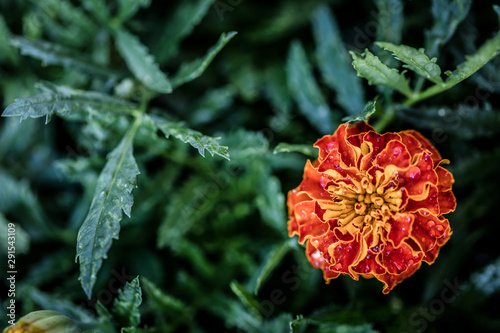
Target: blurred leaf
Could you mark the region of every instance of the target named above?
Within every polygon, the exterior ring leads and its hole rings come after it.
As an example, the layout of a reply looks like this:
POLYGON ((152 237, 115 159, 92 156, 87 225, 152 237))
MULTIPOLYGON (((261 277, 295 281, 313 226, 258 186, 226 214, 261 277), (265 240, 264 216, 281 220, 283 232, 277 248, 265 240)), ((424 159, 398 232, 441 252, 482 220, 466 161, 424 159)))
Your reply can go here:
POLYGON ((87 311, 80 306, 76 306, 71 302, 63 298, 55 297, 52 295, 33 288, 29 292, 30 298, 36 303, 43 309, 56 311, 61 313, 76 321, 83 323, 90 323, 95 322, 94 317, 87 311))
POLYGON ((298 152, 310 157, 316 158, 318 155, 317 149, 312 146, 314 145, 310 144, 311 145, 305 144, 292 144, 281 142, 275 148, 273 152, 273 154, 284 153, 294 152, 298 152))
POLYGON ((151 0, 120 0, 118 1, 119 5, 118 15, 117 13, 116 17, 122 22, 123 22, 132 17, 133 17, 140 7, 142 8, 146 8, 150 6, 151 2, 151 0))
POLYGON ((35 118, 47 116, 46 124, 54 114, 69 120, 83 120, 87 117, 89 113, 98 114, 103 112, 129 114, 135 109, 134 105, 128 102, 97 92, 77 90, 62 86, 46 85, 39 85, 43 92, 32 97, 17 99, 4 110, 2 116, 7 117, 20 116, 21 121, 27 119, 28 117, 35 118))
POLYGON ((257 295, 261 286, 266 280, 271 273, 280 265, 283 258, 288 252, 291 248, 292 244, 291 245, 290 239, 287 239, 281 243, 277 245, 268 253, 266 257, 263 261, 257 272, 255 280, 254 285, 252 288, 254 290, 254 294, 257 295))
POLYGON ((260 182, 259 180, 257 195, 255 201, 257 207, 260 213, 262 218, 267 225, 275 229, 280 234, 286 237, 287 231, 285 211, 286 211, 285 202, 285 198, 281 189, 281 185, 279 179, 274 176, 270 176, 262 170, 260 182))
POLYGON ((363 107, 365 103, 364 98, 364 93, 361 81, 357 76, 350 63, 348 54, 343 44, 337 24, 335 19, 326 5, 322 5, 315 11, 312 22, 314 35, 316 43, 316 54, 323 79, 327 85, 336 91, 338 102, 349 114, 357 114, 363 107))
POLYGON ((404 45, 396 45, 385 42, 377 42, 376 44, 386 50, 391 51, 396 58, 406 64, 402 66, 409 69, 421 76, 437 84, 442 84, 444 83, 440 75, 441 73, 441 68, 436 63, 436 58, 431 59, 425 54, 425 50, 421 48, 418 50, 412 47, 404 45))
POLYGON ((134 158, 132 144, 134 132, 132 128, 124 137, 120 143, 108 156, 108 160, 99 177, 93 200, 89 212, 78 233, 76 258, 80 263, 80 280, 82 287, 86 294, 90 299, 97 274, 110 247, 113 239, 118 239, 120 228, 119 222, 122 218, 122 210, 129 218, 133 201, 131 192, 136 185, 136 176, 140 173, 134 158))
POLYGON ((185 143, 188 143, 192 146, 197 149, 201 156, 205 157, 204 153, 205 149, 213 156, 216 154, 229 160, 228 147, 220 145, 218 141, 221 138, 215 138, 208 136, 206 136, 199 132, 185 127, 181 121, 176 123, 168 120, 158 115, 145 116, 150 117, 155 123, 159 130, 161 130, 167 139, 172 135, 174 137, 185 143))
POLYGON ((168 246, 175 248, 184 235, 199 221, 205 217, 211 210, 218 200, 219 196, 218 191, 214 196, 211 192, 209 196, 202 190, 208 179, 197 176, 193 176, 182 184, 171 197, 170 202, 166 208, 166 215, 160 225, 157 235, 157 242, 159 249, 168 246))
POLYGON ((397 69, 390 68, 381 62, 378 57, 374 56, 369 50, 365 50, 364 54, 355 53, 351 51, 350 53, 353 59, 353 66, 358 71, 358 75, 368 80, 369 85, 381 85, 390 87, 409 97, 413 96, 407 79, 397 69))
POLYGON ((329 323, 327 324, 320 324, 319 329, 319 333, 376 333, 380 331, 373 330, 372 325, 368 324, 360 325, 351 325, 345 324, 329 323))
POLYGON ((165 24, 162 28, 158 29, 157 38, 152 49, 160 64, 171 58, 177 52, 178 46, 181 40, 191 33, 195 26, 198 25, 201 20, 205 15, 212 4, 215 0, 192 0, 193 1, 180 1, 174 11, 172 11, 170 16, 164 20, 165 24))
POLYGON ((98 0, 82 0, 83 7, 88 11, 93 14, 96 19, 101 23, 107 23, 109 20, 109 11, 107 7, 105 2, 98 0))
POLYGON ((179 70, 171 79, 173 88, 176 88, 183 84, 193 80, 200 76, 205 70, 211 62, 215 57, 222 49, 237 33, 233 31, 228 33, 222 33, 217 43, 209 49, 207 53, 203 58, 199 58, 191 62, 182 64, 179 70))
POLYGON ((13 223, 7 220, 0 210, 0 234, 3 235, 0 242, 1 246, 0 253, 5 254, 5 257, 7 257, 8 249, 14 246, 16 254, 28 254, 30 246, 30 237, 22 227, 19 223, 13 223), (14 245, 8 244, 11 240, 6 236, 11 236, 11 232, 15 238, 14 245), (12 228, 8 226, 12 224, 13 226, 14 232, 12 232, 12 228))
POLYGON ((416 128, 432 130, 433 139, 439 143, 449 138, 450 134, 465 140, 469 140, 480 137, 491 137, 495 135, 500 125, 500 111, 492 109, 491 105, 486 105, 482 108, 475 108, 466 106, 461 104, 454 109, 446 107, 431 107, 413 108, 402 110, 398 113, 398 117, 415 124, 416 128))
POLYGON ((339 123, 336 118, 328 106, 313 75, 311 66, 307 58, 301 43, 295 40, 291 45, 288 55, 287 64, 288 85, 302 113, 311 124, 322 134, 332 133, 339 123))
POLYGON ((128 67, 135 77, 148 88, 159 93, 172 93, 172 85, 166 75, 162 72, 152 56, 148 53, 148 49, 139 41, 139 39, 124 29, 117 29, 115 32, 116 41, 115 39, 117 49, 124 59, 128 67))
POLYGON ((123 289, 118 290, 118 295, 115 299, 113 303, 112 312, 119 318, 120 322, 123 326, 130 327, 137 327, 140 323, 141 319, 141 315, 139 309, 142 302, 142 293, 141 288, 139 282, 139 278, 138 276, 129 282, 127 282, 123 289))
MULTIPOLYGON (((376 40, 379 41, 389 42, 397 45, 401 43, 402 34, 404 19, 403 13, 404 7, 403 1, 399 0, 374 0, 378 10, 378 22, 376 34, 376 40)), ((393 58, 380 54, 379 57, 387 66, 394 66, 393 58)))
POLYGON ((500 290, 500 258, 498 258, 493 262, 492 262, 485 267, 479 272, 475 272, 471 277, 471 281, 476 288, 482 292, 487 295, 491 295, 499 290, 500 290))
POLYGON ((19 49, 22 55, 30 56, 41 61, 43 66, 52 65, 60 65, 67 69, 76 69, 84 73, 114 78, 120 76, 117 72, 105 67, 95 64, 88 60, 88 57, 84 57, 79 53, 65 47, 47 41, 39 40, 31 41, 23 37, 16 36, 11 38, 11 44, 15 47, 19 49))
POLYGON ((231 289, 235 295, 239 298, 242 304, 246 306, 249 311, 251 315, 259 321, 262 321, 262 316, 259 309, 259 304, 255 298, 240 284, 234 281, 232 281, 230 285, 231 289))
POLYGON ((348 116, 343 118, 342 121, 349 123, 355 122, 362 121, 368 122, 369 117, 375 113, 376 111, 376 103, 377 99, 371 101, 366 104, 364 108, 363 113, 353 116, 348 116))
POLYGON ((142 278, 142 284, 147 297, 148 302, 150 302, 151 306, 160 311, 164 313, 177 313, 186 311, 189 307, 185 303, 180 300, 173 297, 163 292, 154 284, 146 278, 142 278))
POLYGON ((2 15, 0 15, 0 61, 9 60, 11 63, 16 64, 18 63, 18 59, 17 55, 12 47, 10 43, 10 32, 2 15))
POLYGON ((431 11, 434 18, 434 23, 431 29, 425 32, 426 41, 425 44, 425 48, 430 57, 437 56, 440 48, 442 45, 446 44, 456 31, 458 25, 462 22, 469 12, 473 0, 433 0, 432 3, 431 11))

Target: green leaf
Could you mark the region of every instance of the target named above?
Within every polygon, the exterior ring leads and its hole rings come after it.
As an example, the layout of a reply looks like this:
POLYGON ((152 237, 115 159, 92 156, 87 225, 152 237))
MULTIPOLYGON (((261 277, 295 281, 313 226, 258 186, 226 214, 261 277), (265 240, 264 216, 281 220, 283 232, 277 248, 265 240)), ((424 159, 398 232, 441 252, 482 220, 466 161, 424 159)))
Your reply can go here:
POLYGON ((151 306, 165 313, 169 313, 174 312, 181 313, 185 311, 189 308, 185 303, 178 299, 165 293, 159 289, 156 285, 147 279, 143 277, 142 283, 144 290, 147 296, 147 300, 151 303, 151 306))
POLYGON ((204 177, 194 176, 185 181, 181 188, 176 191, 172 196, 169 204, 166 208, 167 213, 158 230, 158 235, 157 239, 158 247, 161 248, 168 246, 172 248, 176 248, 186 233, 190 231, 193 226, 204 218, 212 209, 218 200, 219 195, 213 195, 207 196, 204 192, 200 190, 200 183, 204 183, 207 181, 204 177))
POLYGON ((287 62, 287 71, 288 85, 302 113, 310 123, 314 127, 322 134, 332 133, 338 124, 326 102, 313 75, 311 66, 306 56, 305 50, 300 42, 293 41, 289 50, 287 62))
POLYGON ((141 8, 146 8, 150 6, 151 2, 151 0, 120 0, 118 1, 119 5, 118 13, 116 17, 116 18, 120 20, 120 22, 123 22, 130 18, 134 16, 137 11, 141 8))
POLYGON ((374 56, 369 50, 365 50, 364 54, 355 53, 351 51, 350 53, 353 59, 353 66, 358 71, 358 75, 368 80, 369 85, 381 85, 390 87, 409 97, 413 95, 408 82, 404 75, 397 70, 389 67, 381 62, 378 57, 374 56))
POLYGON ((206 136, 199 132, 185 127, 182 122, 174 122, 157 115, 149 116, 154 122, 159 130, 161 130, 168 139, 171 135, 185 143, 188 143, 199 151, 199 152, 204 158, 206 149, 213 157, 216 154, 229 160, 228 147, 220 145, 218 141, 221 138, 215 138, 208 136, 206 136))
POLYGON ((318 155, 316 147, 315 149, 312 144, 292 144, 281 142, 275 148, 273 152, 273 154, 281 153, 298 152, 310 157, 317 158, 318 155))
POLYGON ((212 0, 193 0, 179 2, 177 8, 171 12, 170 16, 164 19, 165 25, 157 30, 156 39, 153 45, 152 49, 159 63, 162 63, 172 57, 177 52, 180 41, 191 33, 195 26, 200 22, 207 12, 214 1, 212 0))
POLYGON ((13 63, 13 64, 17 64, 18 60, 17 54, 10 44, 9 39, 10 41, 10 32, 4 19, 2 15, 0 15, 0 61, 7 59, 13 63))
POLYGON ((285 210, 286 212, 285 203, 285 198, 282 191, 279 179, 275 176, 271 176, 267 173, 261 172, 262 177, 258 185, 258 194, 254 200, 262 218, 268 225, 286 237, 287 232, 285 210))
POLYGON ((153 56, 148 53, 148 49, 140 42, 138 38, 122 28, 115 31, 116 45, 117 49, 124 59, 128 67, 137 79, 141 82, 148 88, 156 92, 163 93, 172 93, 172 87, 171 83, 165 74, 160 69, 153 56))
POLYGON ((98 116, 108 113, 121 114, 129 114, 136 109, 134 105, 126 101, 119 99, 97 92, 77 90, 62 86, 57 86, 49 84, 39 84, 38 86, 43 92, 32 97, 17 99, 4 110, 2 116, 7 117, 20 116, 20 120, 23 121, 29 117, 36 118, 47 116, 47 121, 54 115, 70 120, 85 120, 91 114, 98 116))
POLYGON ((205 70, 215 57, 222 49, 237 33, 233 31, 228 33, 222 33, 217 43, 209 49, 207 53, 203 58, 199 58, 191 62, 182 64, 180 70, 171 78, 172 85, 174 89, 181 85, 185 83, 193 80, 199 77, 205 70))
POLYGON ((466 61, 459 65, 458 65, 456 70, 452 72, 448 71, 449 72, 444 73, 449 76, 449 81, 455 84, 460 82, 464 80, 473 74, 491 60, 499 54, 500 50, 500 32, 496 36, 486 41, 477 51, 474 55, 470 56, 466 56, 466 61))
POLYGON ((397 59, 405 63, 404 67, 409 69, 421 76, 437 84, 442 84, 444 83, 440 75, 441 73, 441 68, 436 63, 437 58, 429 59, 422 48, 418 50, 412 47, 404 45, 396 45, 385 42, 375 42, 378 46, 392 52, 397 59))
POLYGON ((256 276, 253 289, 255 295, 257 295, 261 286, 265 281, 270 274, 278 267, 282 260, 284 256, 288 253, 291 248, 291 243, 289 239, 287 239, 280 244, 276 245, 273 250, 269 252, 259 268, 256 276))
POLYGON ((142 293, 141 288, 139 282, 139 278, 138 276, 129 282, 127 282, 123 289, 118 290, 118 295, 115 299, 113 303, 112 312, 119 318, 120 322, 123 326, 132 327, 136 327, 140 324, 141 316, 139 311, 139 307, 142 302, 142 293))
POLYGON ((378 10, 378 21, 376 39, 378 41, 383 41, 395 44, 400 44, 401 40, 404 20, 403 12, 404 4, 402 0, 374 0, 378 10))
POLYGON ((106 8, 106 3, 100 0, 82 0, 83 7, 88 11, 94 15, 101 24, 107 25, 107 24, 109 20, 109 11, 107 7, 106 8))
POLYGON ((108 156, 108 160, 98 179, 97 185, 89 212, 78 233, 77 242, 77 253, 75 259, 79 259, 80 265, 80 280, 82 287, 86 294, 90 299, 97 274, 110 247, 113 239, 118 239, 120 228, 120 221, 123 213, 130 217, 133 200, 131 193, 136 184, 136 176, 140 173, 133 155, 132 141, 136 128, 135 124, 124 137, 119 144, 108 156))
POLYGON ((230 284, 231 289, 235 295, 239 298, 242 304, 244 304, 249 311, 252 316, 253 317, 262 322, 262 316, 259 309, 259 304, 255 298, 241 285, 235 281, 232 281, 230 284))
POLYGON ((458 65, 456 70, 452 72, 450 70, 444 73, 449 76, 444 85, 435 85, 430 87, 424 91, 404 102, 404 105, 408 106, 447 90, 469 77, 498 55, 500 51, 500 33, 488 40, 482 45, 474 55, 470 56, 466 56, 466 61, 459 65, 458 65))
POLYGON ((375 101, 371 101, 366 104, 362 113, 354 116, 348 116, 343 118, 342 121, 349 123, 355 122, 362 121, 368 122, 369 117, 376 112, 376 103, 377 99, 373 100, 375 101))
POLYGON ((30 56, 41 61, 43 66, 52 65, 60 65, 67 69, 75 69, 87 74, 92 74, 107 77, 115 78, 119 76, 119 73, 108 68, 103 67, 88 60, 89 58, 81 55, 81 53, 76 53, 73 49, 69 49, 57 44, 40 40, 31 41, 23 37, 16 36, 11 38, 11 44, 15 47, 19 49, 22 55, 30 56))
POLYGON ((336 91, 338 103, 350 114, 357 114, 363 107, 365 103, 364 98, 364 93, 361 80, 356 74, 351 65, 349 60, 349 56, 343 44, 337 24, 335 19, 326 5, 321 5, 315 12, 312 20, 314 36, 316 43, 316 54, 323 79, 327 85, 336 91))
POLYGON ((469 12, 473 0, 433 0, 432 3, 431 11, 434 18, 434 23, 431 29, 425 32, 426 41, 425 48, 430 57, 438 56, 439 48, 448 42, 455 32, 458 26, 465 18, 469 12))

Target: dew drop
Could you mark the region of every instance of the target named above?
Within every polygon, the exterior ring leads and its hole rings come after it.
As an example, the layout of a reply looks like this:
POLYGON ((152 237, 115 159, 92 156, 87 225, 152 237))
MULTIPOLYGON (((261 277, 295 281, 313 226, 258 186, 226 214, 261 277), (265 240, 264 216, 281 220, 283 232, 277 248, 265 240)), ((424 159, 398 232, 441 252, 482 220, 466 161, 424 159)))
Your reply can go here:
POLYGON ((330 152, 334 147, 335 149, 335 144, 333 142, 329 142, 328 144, 327 142, 327 148, 330 152))
POLYGON ((339 263, 337 263, 334 267, 335 270, 340 270, 342 267, 343 266, 339 263))
POLYGON ((435 237, 436 235, 434 230, 429 230, 428 235, 431 237, 435 237))
POLYGON ((417 180, 420 177, 421 173, 420 169, 418 167, 414 166, 413 166, 409 168, 407 174, 408 177, 413 180, 417 180))
POLYGON ((434 227, 435 226, 435 222, 431 220, 430 219, 427 223, 427 226, 429 229, 434 227))
POLYGON ((400 155, 402 151, 401 147, 395 147, 393 150, 393 155, 396 157, 400 155))
POLYGON ((439 232, 443 231, 444 228, 442 227, 444 226, 438 225, 437 224, 436 228, 439 232))

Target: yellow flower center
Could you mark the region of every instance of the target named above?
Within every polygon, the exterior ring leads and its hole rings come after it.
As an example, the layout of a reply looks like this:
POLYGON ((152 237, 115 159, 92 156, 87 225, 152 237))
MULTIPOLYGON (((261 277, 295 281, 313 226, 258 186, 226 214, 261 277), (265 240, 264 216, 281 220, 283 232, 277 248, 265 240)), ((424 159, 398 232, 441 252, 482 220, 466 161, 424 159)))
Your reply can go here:
POLYGON ((327 190, 331 194, 332 200, 328 201, 319 202, 320 206, 325 212, 323 217, 325 221, 332 219, 337 219, 340 230, 344 234, 348 231, 352 236, 360 232, 365 236, 373 234, 372 246, 377 245, 382 230, 390 231, 390 224, 386 222, 392 217, 391 212, 398 212, 402 202, 402 196, 401 191, 389 186, 374 185, 366 175, 359 182, 351 178, 352 185, 349 185, 338 181, 339 185, 330 185, 327 190))

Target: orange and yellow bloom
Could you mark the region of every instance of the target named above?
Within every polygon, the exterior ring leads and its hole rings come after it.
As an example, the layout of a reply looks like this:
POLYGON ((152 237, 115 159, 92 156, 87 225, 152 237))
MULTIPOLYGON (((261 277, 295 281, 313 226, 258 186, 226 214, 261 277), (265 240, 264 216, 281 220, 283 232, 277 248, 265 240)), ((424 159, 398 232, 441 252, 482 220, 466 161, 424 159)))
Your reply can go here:
POLYGON ((456 201, 451 189, 454 180, 452 174, 440 165, 450 163, 441 157, 438 151, 418 132, 411 130, 395 133, 377 134, 369 124, 362 122, 351 126, 342 124, 333 135, 326 135, 314 144, 319 150, 319 158, 312 163, 308 161, 305 167, 303 180, 299 186, 288 194, 289 221, 288 226, 290 237, 298 235, 300 244, 306 243, 306 254, 312 266, 322 269, 326 283, 342 274, 347 274, 357 281, 360 275, 366 278, 374 277, 384 283, 383 293, 391 292, 394 286, 413 274, 424 261, 431 265, 438 255, 440 249, 448 240, 452 233, 448 220, 442 216, 456 209, 456 201))

